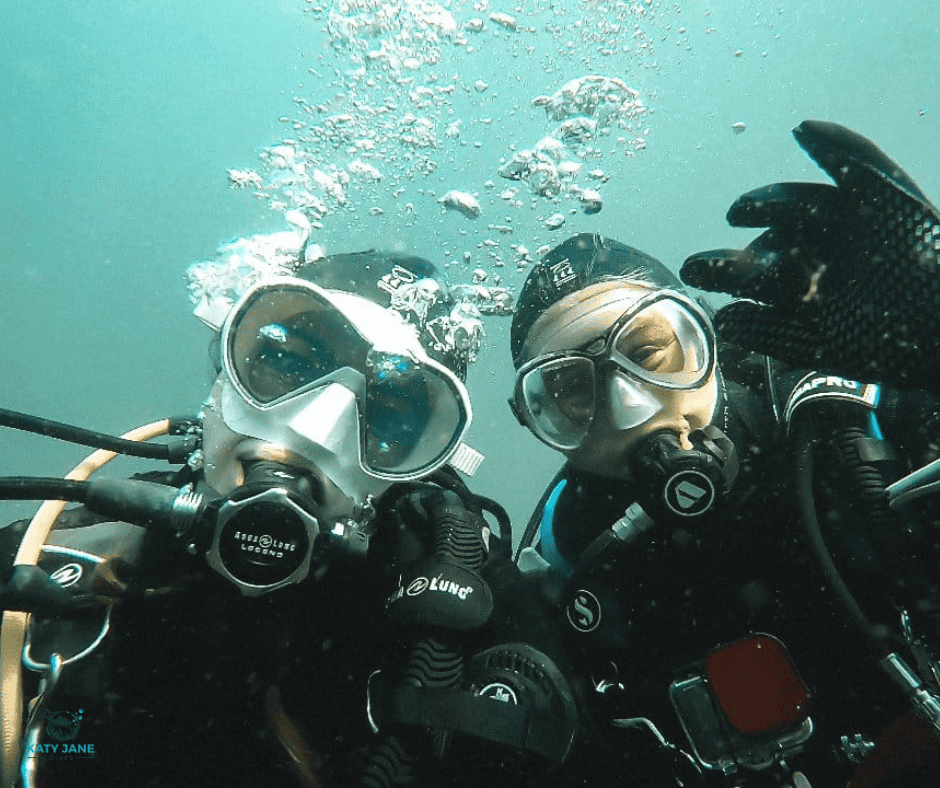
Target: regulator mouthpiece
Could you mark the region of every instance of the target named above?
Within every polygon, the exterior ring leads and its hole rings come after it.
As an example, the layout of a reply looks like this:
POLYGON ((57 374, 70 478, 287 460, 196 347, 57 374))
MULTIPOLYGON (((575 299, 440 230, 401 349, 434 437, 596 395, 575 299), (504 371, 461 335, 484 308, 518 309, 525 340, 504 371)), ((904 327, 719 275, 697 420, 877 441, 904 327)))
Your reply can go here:
POLYGON ((632 471, 640 489, 646 491, 641 502, 655 520, 661 517, 693 519, 712 511, 720 497, 730 489, 738 473, 739 463, 736 450, 732 441, 714 425, 690 433, 689 439, 693 445, 692 450, 682 449, 677 433, 665 430, 654 433, 641 443, 632 464, 632 471))

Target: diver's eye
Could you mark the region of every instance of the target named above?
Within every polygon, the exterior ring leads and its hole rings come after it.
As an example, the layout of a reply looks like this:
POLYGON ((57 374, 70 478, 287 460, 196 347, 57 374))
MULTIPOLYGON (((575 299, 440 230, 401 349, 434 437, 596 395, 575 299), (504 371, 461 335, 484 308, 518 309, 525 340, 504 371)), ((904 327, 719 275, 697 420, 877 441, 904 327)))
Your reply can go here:
POLYGON ((667 355, 667 348, 659 345, 646 345, 633 349, 628 357, 633 362, 644 369, 651 371, 655 371, 664 361, 667 355))
POLYGON ((633 349, 628 358, 639 366, 650 370, 654 369, 657 362, 657 357, 662 355, 663 348, 649 345, 633 349))
POLYGON ((681 371, 683 364, 683 353, 677 338, 665 343, 647 344, 631 349, 628 355, 629 360, 648 371, 655 372, 672 372, 681 371))
POLYGON ((259 359, 262 366, 266 369, 268 374, 279 377, 283 381, 291 381, 294 387, 313 381, 332 371, 333 367, 324 352, 317 352, 312 348, 301 353, 292 351, 276 345, 267 345, 260 350, 259 359))

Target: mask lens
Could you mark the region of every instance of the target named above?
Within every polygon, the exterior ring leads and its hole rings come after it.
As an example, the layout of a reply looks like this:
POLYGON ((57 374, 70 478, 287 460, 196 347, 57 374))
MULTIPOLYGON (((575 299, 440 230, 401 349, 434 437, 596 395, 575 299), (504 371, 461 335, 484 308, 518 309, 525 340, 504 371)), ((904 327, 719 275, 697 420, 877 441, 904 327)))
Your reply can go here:
POLYGON ((523 375, 521 382, 521 395, 531 425, 541 439, 558 449, 576 448, 587 434, 595 414, 596 401, 594 364, 590 359, 582 357, 569 357, 546 361, 523 375))
POLYGON ((669 299, 662 299, 649 304, 626 322, 614 339, 611 356, 623 368, 642 380, 669 388, 694 388, 701 384, 710 371, 711 361, 711 343, 703 325, 682 303, 669 299))
POLYGON ((255 402, 263 404, 271 403, 308 386, 344 367, 364 370, 369 346, 347 319, 330 304, 311 291, 287 288, 259 290, 254 298, 244 304, 232 324, 226 349, 236 380, 255 402))
POLYGON ((411 473, 432 465, 450 451, 460 438, 467 423, 467 414, 459 393, 450 379, 429 365, 419 363, 407 355, 372 350, 367 360, 365 407, 364 411, 365 435, 363 464, 370 469, 384 473, 411 473))

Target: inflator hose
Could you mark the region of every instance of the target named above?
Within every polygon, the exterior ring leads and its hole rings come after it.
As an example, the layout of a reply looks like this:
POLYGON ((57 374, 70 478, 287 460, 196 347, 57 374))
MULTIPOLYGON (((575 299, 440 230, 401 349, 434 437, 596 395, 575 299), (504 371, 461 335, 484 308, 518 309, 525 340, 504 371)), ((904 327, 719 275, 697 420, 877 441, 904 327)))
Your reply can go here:
MULTIPOLYGON (((452 491, 442 491, 440 500, 431 512, 433 531, 433 555, 437 560, 463 567, 475 573, 479 572, 485 557, 482 536, 459 496, 452 491)), ((445 688, 458 686, 465 674, 465 659, 447 632, 419 631, 409 648, 402 677, 403 684, 424 688, 445 688)), ((409 751, 408 742, 394 732, 380 731, 378 740, 369 751, 358 785, 362 788, 387 788, 414 785, 416 775, 413 765, 413 753, 409 751)), ((444 731, 427 731, 434 739, 431 746, 431 754, 440 757, 447 746, 449 737, 444 731)))
POLYGON ((873 624, 861 607, 836 566, 825 540, 817 514, 814 492, 814 449, 818 443, 818 433, 810 419, 804 419, 798 427, 795 436, 796 489, 798 504, 808 542, 826 578, 850 620, 869 645, 874 654, 882 656, 892 650, 889 637, 873 624))
MULTIPOLYGON (((21 658, 29 614, 13 611, 4 611, 0 631, 0 788, 12 788, 16 779, 20 755, 21 733, 23 717, 23 692, 21 658)), ((67 502, 47 500, 40 506, 27 529, 14 560, 14 565, 37 565, 43 547, 51 532, 59 515, 65 508, 67 502)), ((87 457, 67 475, 66 479, 84 481, 118 455, 115 451, 97 450, 87 457)), ((170 429, 170 420, 164 419, 138 428, 121 436, 122 440, 145 441, 167 434, 170 429)))

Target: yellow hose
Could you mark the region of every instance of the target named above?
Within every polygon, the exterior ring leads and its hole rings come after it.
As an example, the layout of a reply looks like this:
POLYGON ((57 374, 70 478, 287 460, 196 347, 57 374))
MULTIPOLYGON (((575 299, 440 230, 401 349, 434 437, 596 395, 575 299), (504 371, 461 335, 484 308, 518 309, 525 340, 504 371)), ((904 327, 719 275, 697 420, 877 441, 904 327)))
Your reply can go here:
MULTIPOLYGON (((21 658, 28 619, 28 613, 16 611, 4 611, 0 628, 0 787, 10 788, 14 785, 18 771, 23 719, 23 688, 21 658)), ((68 503, 64 501, 46 500, 39 508, 29 524, 14 560, 14 565, 36 565, 44 545, 54 527, 56 520, 68 503)), ((97 450, 83 460, 64 478, 83 481, 118 455, 113 451, 97 450)), ((162 420, 134 429, 121 437, 129 440, 146 441, 166 434, 169 429, 169 420, 162 420)))

